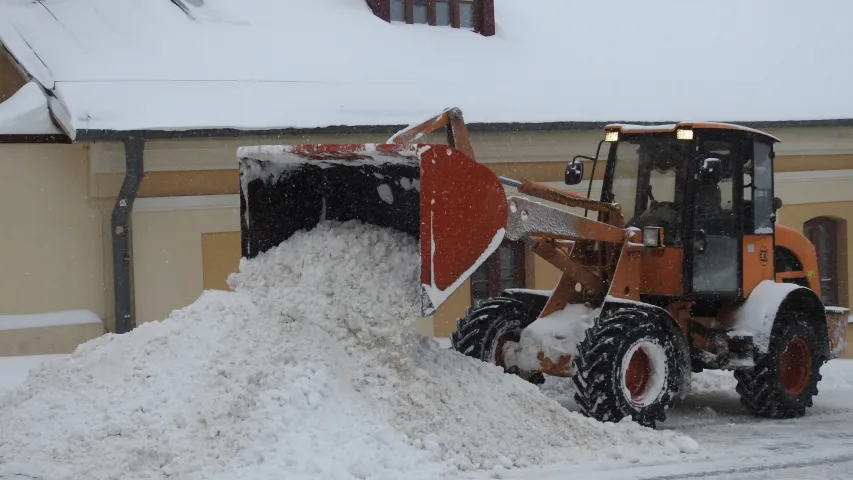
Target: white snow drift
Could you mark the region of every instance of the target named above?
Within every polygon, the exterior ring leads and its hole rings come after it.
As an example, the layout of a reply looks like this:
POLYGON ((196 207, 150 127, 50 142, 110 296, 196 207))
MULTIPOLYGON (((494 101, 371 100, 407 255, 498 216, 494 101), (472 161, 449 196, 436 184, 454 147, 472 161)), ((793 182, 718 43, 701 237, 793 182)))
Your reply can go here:
POLYGON ((80 346, 72 356, 34 371, 26 383, 0 400, 0 477, 10 472, 43 479, 237 479, 439 478, 462 469, 499 469, 557 461, 674 454, 698 450, 694 440, 676 433, 649 430, 632 423, 602 424, 564 409, 533 386, 490 365, 465 357, 409 332, 419 300, 417 243, 406 235, 352 222, 344 224, 325 223, 310 233, 300 233, 281 246, 239 266, 241 271, 229 280, 235 292, 207 292, 192 305, 172 313, 166 321, 144 324, 128 335, 107 335, 80 346))
POLYGON ((577 346, 584 338, 586 329, 592 327, 595 319, 601 308, 592 308, 583 304, 567 306, 563 309, 538 319, 522 332, 519 341, 519 350, 517 357, 519 367, 523 370, 534 371, 539 368, 539 362, 538 355, 540 351, 552 362, 558 363, 562 355, 577 356, 577 346))

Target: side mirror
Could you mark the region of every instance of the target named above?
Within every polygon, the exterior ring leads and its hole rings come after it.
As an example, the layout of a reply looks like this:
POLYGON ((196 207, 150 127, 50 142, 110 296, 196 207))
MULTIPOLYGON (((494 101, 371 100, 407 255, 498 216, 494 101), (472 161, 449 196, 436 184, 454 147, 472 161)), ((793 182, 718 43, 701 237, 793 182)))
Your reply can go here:
POLYGON ((774 212, 777 211, 782 208, 783 204, 781 198, 777 197, 776 196, 773 200, 773 208, 774 212))
POLYGON ((584 167, 583 163, 576 160, 574 160, 567 164, 565 172, 565 181, 564 179, 566 185, 576 185, 580 183, 583 179, 584 167))
POLYGON ((713 157, 703 158, 699 171, 700 178, 703 180, 715 182, 719 182, 722 177, 722 161, 718 158, 713 157))

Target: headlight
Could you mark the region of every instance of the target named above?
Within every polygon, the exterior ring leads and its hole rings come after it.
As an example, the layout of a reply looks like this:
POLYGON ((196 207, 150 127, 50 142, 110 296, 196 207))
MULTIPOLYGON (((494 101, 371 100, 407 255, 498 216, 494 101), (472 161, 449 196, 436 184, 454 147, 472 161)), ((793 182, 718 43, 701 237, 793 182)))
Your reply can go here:
POLYGON ((613 130, 609 131, 605 131, 605 141, 608 142, 614 142, 618 141, 619 135, 619 131, 617 130, 613 130))
POLYGON ((643 245, 647 247, 651 247, 653 248, 660 247, 661 239, 661 227, 643 227, 643 245))
POLYGON ((678 140, 693 140, 693 130, 691 129, 684 128, 680 128, 676 130, 676 135, 678 140))

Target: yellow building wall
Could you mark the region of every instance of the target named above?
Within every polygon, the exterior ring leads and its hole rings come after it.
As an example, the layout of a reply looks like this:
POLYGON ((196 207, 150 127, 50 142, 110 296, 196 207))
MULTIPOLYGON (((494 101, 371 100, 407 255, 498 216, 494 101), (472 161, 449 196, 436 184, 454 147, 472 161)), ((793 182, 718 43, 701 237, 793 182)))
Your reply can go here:
POLYGON ((42 145, 0 144, 0 264, 4 273, 0 276, 0 314, 24 314, 76 309, 89 309, 103 318, 105 313, 104 278, 104 258, 102 254, 102 212, 88 200, 88 161, 85 147, 81 145, 42 145))
MULTIPOLYGON (((165 319, 173 310, 181 308, 194 302, 204 290, 203 234, 239 231, 239 209, 231 208, 184 209, 179 206, 172 210, 154 211, 136 211, 133 215, 133 233, 135 303, 137 324, 165 319)), ((224 260, 216 259, 216 268, 220 268, 224 260)), ((239 262, 239 249, 236 253, 239 262)), ((136 200, 142 204, 146 202, 136 200)))
POLYGON ((203 290, 230 290, 227 281, 228 275, 239 272, 239 262, 241 254, 241 242, 240 231, 232 232, 203 233, 201 238, 203 279, 203 290))
POLYGON ((842 355, 842 358, 853 358, 853 325, 849 325, 846 331, 845 340, 846 344, 845 345, 845 349, 842 355))

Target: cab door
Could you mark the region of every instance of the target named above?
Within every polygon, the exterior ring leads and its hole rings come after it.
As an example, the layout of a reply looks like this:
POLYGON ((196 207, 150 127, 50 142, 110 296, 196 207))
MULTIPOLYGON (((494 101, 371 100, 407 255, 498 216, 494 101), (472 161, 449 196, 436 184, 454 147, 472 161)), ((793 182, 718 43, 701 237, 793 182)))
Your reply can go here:
POLYGON ((702 132, 696 140, 696 154, 691 161, 688 215, 689 230, 685 236, 688 240, 685 246, 685 290, 688 296, 695 298, 730 299, 741 295, 741 265, 742 229, 739 216, 742 200, 742 180, 740 176, 744 148, 743 141, 737 135, 725 134, 709 134, 702 132))
POLYGON ((774 248, 776 209, 774 205, 773 154, 772 143, 757 139, 753 142, 751 154, 745 159, 743 177, 744 182, 743 191, 744 198, 743 219, 743 295, 747 296, 761 281, 775 279, 774 260, 774 248))

